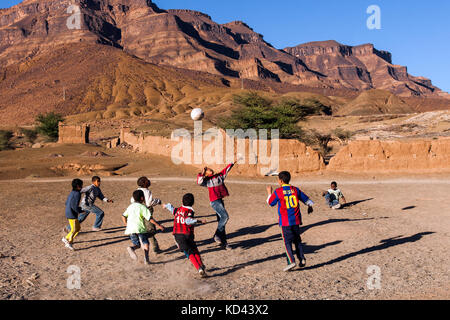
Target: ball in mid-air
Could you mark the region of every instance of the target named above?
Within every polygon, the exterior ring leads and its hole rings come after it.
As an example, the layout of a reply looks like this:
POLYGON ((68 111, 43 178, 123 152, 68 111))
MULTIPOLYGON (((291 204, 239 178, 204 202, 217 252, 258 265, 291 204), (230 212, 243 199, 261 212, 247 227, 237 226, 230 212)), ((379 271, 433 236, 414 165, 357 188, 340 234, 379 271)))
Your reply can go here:
POLYGON ((191 111, 191 116, 192 120, 197 121, 202 120, 204 117, 204 113, 202 109, 200 108, 196 108, 191 111))

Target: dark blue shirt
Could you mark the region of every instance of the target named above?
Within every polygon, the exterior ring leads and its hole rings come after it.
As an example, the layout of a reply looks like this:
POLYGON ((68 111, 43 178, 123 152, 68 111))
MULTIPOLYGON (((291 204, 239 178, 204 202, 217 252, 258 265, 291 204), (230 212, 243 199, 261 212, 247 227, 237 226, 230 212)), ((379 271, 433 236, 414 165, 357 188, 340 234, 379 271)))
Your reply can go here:
POLYGON ((69 195, 66 201, 65 206, 66 204, 65 210, 65 214, 67 219, 76 219, 78 218, 78 214, 83 212, 83 211, 79 206, 79 204, 81 199, 81 195, 80 191, 72 191, 69 195))

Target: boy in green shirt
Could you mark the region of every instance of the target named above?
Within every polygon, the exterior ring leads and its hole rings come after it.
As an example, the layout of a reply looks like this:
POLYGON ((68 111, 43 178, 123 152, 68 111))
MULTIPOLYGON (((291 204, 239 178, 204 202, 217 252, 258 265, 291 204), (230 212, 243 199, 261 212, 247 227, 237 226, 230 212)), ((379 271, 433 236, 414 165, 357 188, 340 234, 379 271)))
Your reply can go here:
POLYGON ((123 214, 122 218, 124 223, 126 226, 125 234, 130 236, 133 246, 126 247, 130 256, 133 260, 137 260, 137 256, 135 250, 141 248, 141 243, 144 250, 145 260, 146 265, 150 264, 149 257, 149 235, 145 224, 144 219, 155 225, 157 229, 163 231, 164 227, 156 222, 152 217, 150 210, 143 204, 145 200, 145 196, 142 190, 136 190, 133 194, 133 198, 135 202, 131 204, 123 214))

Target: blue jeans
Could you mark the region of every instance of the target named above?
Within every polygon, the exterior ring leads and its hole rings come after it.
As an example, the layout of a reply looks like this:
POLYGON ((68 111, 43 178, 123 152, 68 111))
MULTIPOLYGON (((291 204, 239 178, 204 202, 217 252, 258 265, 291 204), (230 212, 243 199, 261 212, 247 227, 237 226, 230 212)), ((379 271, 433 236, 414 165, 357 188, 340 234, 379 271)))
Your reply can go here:
POLYGON ((225 208, 224 203, 222 199, 218 199, 218 200, 211 202, 211 206, 214 210, 217 216, 218 224, 217 230, 214 236, 218 236, 223 244, 227 244, 225 228, 227 223, 229 219, 229 216, 225 208))
POLYGON ((339 200, 336 199, 335 196, 329 193, 328 192, 325 196, 326 203, 330 208, 334 206, 339 204, 339 200))
POLYGON ((141 242, 145 245, 149 245, 149 234, 131 234, 130 237, 130 239, 134 246, 141 248, 141 242))
MULTIPOLYGON (((96 214, 96 219, 94 224, 94 228, 101 228, 103 221, 104 216, 104 212, 101 209, 94 205, 90 206, 86 206, 82 205, 81 208, 86 212, 84 213, 79 214, 78 219, 80 223, 80 224, 88 217, 89 213, 93 213, 96 214)), ((68 228, 70 231, 70 226, 68 228)))

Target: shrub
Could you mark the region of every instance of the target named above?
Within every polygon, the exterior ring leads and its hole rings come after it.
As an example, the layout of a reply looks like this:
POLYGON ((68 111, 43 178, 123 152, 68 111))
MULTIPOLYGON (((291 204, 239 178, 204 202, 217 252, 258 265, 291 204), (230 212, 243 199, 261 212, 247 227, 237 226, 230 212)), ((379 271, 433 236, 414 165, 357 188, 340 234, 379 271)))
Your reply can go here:
POLYGON ((0 130, 0 151, 11 149, 12 149, 11 139, 13 136, 13 132, 8 130, 0 130))
POLYGON ((33 129, 31 129, 21 128, 21 132, 25 137, 26 141, 30 143, 34 143, 37 138, 37 131, 33 129))
POLYGON ((311 130, 311 133, 312 139, 319 148, 319 150, 323 157, 325 157, 329 154, 332 149, 328 144, 333 140, 333 139, 331 134, 322 134, 315 130, 311 130))
POLYGON ((354 134, 353 132, 341 129, 342 128, 336 128, 333 132, 334 136, 344 143, 347 143, 351 138, 354 134))
POLYGON ((59 122, 62 122, 64 120, 62 116, 62 115, 52 112, 45 114, 39 114, 36 119, 36 121, 38 124, 37 128, 37 132, 47 137, 52 141, 56 141, 58 138, 58 130, 59 122))

